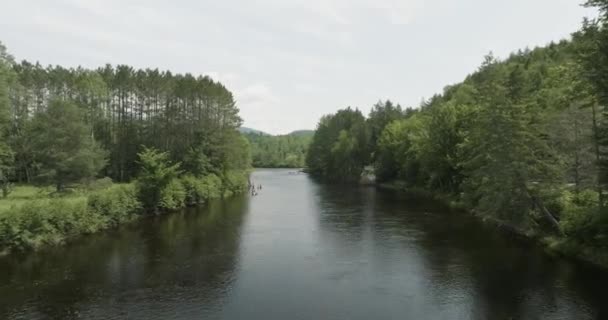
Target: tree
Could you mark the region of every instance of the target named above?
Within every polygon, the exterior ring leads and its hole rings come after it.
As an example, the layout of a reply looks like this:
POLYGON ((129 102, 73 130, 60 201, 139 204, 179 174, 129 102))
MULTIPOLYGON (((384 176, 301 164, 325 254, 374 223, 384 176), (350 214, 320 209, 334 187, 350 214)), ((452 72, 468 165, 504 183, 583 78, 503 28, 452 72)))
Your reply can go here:
MULTIPOLYGON (((476 121, 463 146, 463 168, 466 175, 465 184, 466 199, 480 212, 519 223, 526 222, 530 218, 529 213, 536 209, 545 214, 547 210, 542 201, 541 193, 561 183, 558 158, 548 144, 539 115, 540 108, 530 102, 512 95, 505 82, 503 66, 495 61, 488 59, 481 68, 488 78, 484 82, 480 90, 483 97, 481 106, 475 114, 476 121)), ((556 218, 549 213, 544 216, 558 229, 556 218)))
POLYGON ((586 20, 584 21, 582 30, 574 34, 574 40, 576 40, 578 57, 577 61, 581 68, 580 73, 583 79, 587 80, 592 87, 591 93, 595 98, 590 104, 590 108, 593 113, 593 133, 595 145, 596 160, 598 167, 598 192, 600 196, 600 206, 604 207, 603 191, 608 187, 608 124, 608 115, 605 108, 608 106, 608 79, 606 75, 608 71, 608 2, 605 0, 590 0, 584 5, 598 7, 600 11, 600 18, 596 20, 586 20))
POLYGON ((140 198, 145 208, 152 210, 156 212, 158 205, 160 204, 162 191, 174 181, 180 175, 180 163, 171 163, 170 157, 169 153, 160 151, 156 149, 144 147, 142 151, 138 153, 138 163, 140 166, 140 171, 137 178, 137 182, 140 198))
POLYGON ((388 124, 383 131, 378 143, 378 151, 375 164, 377 179, 380 181, 400 180, 411 186, 420 185, 425 179, 420 169, 421 164, 416 153, 415 144, 420 138, 423 128, 423 123, 420 115, 415 114, 406 119, 396 120, 388 124))
POLYGON ((12 170, 13 162, 13 153, 8 143, 7 142, 9 137, 10 115, 9 84, 10 78, 12 77, 11 62, 12 58, 6 51, 6 49, 0 41, 0 188, 2 191, 2 196, 6 197, 10 190, 10 185, 9 175, 12 170))
POLYGON ((95 141, 90 135, 91 129, 84 121, 82 113, 73 103, 59 100, 51 101, 51 103, 46 111, 35 115, 31 123, 30 132, 35 152, 35 159, 39 167, 38 178, 45 182, 53 182, 59 192, 63 191, 67 184, 77 182, 94 177, 106 164, 106 153, 95 141))
POLYGON ((419 133, 419 138, 414 141, 414 148, 422 168, 426 173, 428 180, 428 187, 432 190, 438 190, 442 192, 457 192, 463 179, 461 164, 462 161, 459 150, 464 141, 473 120, 474 108, 466 105, 457 105, 451 100, 438 106, 428 108, 425 113, 420 119, 424 122, 419 133))
POLYGON ((370 162, 369 137, 364 117, 359 110, 347 109, 339 110, 336 114, 326 116, 321 119, 316 130, 309 148, 306 159, 307 168, 312 175, 334 182, 345 182, 358 181, 364 166, 370 162))
MULTIPOLYGON (((185 154, 190 154, 193 166, 198 160, 205 161, 202 153, 212 161, 221 148, 222 137, 227 136, 236 139, 236 135, 229 134, 238 128, 242 121, 238 115, 238 109, 231 92, 221 84, 204 75, 196 77, 190 74, 175 74, 155 69, 135 69, 129 66, 121 65, 115 67, 110 65, 94 70, 54 66, 44 67, 24 61, 12 66, 15 82, 11 87, 11 126, 10 143, 15 155, 15 179, 27 182, 36 172, 31 143, 26 130, 32 118, 38 113, 44 112, 54 99, 73 103, 82 111, 84 120, 91 130, 90 135, 109 152, 108 163, 103 173, 118 181, 130 181, 138 171, 137 154, 142 144, 169 152, 173 161, 181 160, 185 154)), ((219 162, 212 162, 213 170, 218 171, 219 162)))
POLYGON ((404 113, 400 105, 395 105, 389 100, 384 102, 380 101, 373 106, 367 119, 370 137, 370 148, 373 155, 377 152, 377 144, 382 132, 387 125, 393 121, 403 117, 404 113))
POLYGON ((279 168, 283 167, 292 168, 301 168, 305 166, 305 157, 314 132, 310 131, 302 131, 284 135, 274 136, 253 132, 244 134, 251 146, 252 162, 254 167, 273 168, 279 168))

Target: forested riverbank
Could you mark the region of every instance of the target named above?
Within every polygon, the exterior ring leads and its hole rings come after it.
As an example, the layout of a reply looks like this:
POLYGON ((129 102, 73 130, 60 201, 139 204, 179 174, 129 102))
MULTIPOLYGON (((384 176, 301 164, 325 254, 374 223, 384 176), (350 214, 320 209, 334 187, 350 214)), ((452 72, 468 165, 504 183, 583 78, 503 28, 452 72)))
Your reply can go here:
POLYGON ((177 74, 156 69, 136 69, 123 65, 114 67, 109 65, 94 70, 56 66, 43 67, 40 63, 18 62, 0 44, 0 196, 0 251, 15 249, 35 249, 48 244, 62 243, 73 236, 91 233, 137 219, 142 216, 202 203, 212 198, 225 197, 245 189, 251 161, 249 143, 237 130, 242 123, 232 93, 221 84, 208 77, 177 74))
POLYGON ((274 136, 263 133, 253 132, 246 133, 245 136, 248 139, 251 146, 252 160, 252 165, 257 168, 301 168, 305 166, 305 158, 308 147, 312 139, 313 131, 302 130, 296 131, 286 135, 280 135, 274 136))
POLYGON ((606 192, 608 180, 608 83, 605 76, 608 72, 608 1, 592 0, 585 4, 599 8, 601 16, 595 20, 586 20, 580 30, 573 33, 571 38, 539 48, 519 50, 503 60, 488 54, 479 68, 460 83, 446 87, 442 93, 424 101, 420 107, 403 109, 390 102, 380 102, 366 118, 358 109, 347 108, 321 119, 307 156, 307 166, 312 174, 333 182, 357 182, 365 165, 374 164, 379 183, 399 183, 404 189, 421 189, 468 209, 480 217, 513 226, 525 233, 539 238, 550 247, 571 256, 581 256, 608 267, 608 210, 606 206, 606 192))

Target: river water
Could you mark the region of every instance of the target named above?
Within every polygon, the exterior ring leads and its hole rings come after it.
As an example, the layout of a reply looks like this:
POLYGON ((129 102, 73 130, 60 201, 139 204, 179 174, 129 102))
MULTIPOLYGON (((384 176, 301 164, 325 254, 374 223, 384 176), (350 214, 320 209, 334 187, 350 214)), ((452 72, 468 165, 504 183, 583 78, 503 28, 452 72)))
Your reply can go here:
POLYGON ((148 219, 120 229, 80 239, 68 246, 48 249, 41 252, 0 258, 0 319, 352 319, 608 319, 608 274, 595 268, 549 256, 534 246, 511 239, 461 213, 452 213, 429 202, 406 197, 400 193, 365 187, 324 186, 290 170, 257 170, 252 176, 252 182, 264 186, 257 196, 244 195, 173 214, 148 219))

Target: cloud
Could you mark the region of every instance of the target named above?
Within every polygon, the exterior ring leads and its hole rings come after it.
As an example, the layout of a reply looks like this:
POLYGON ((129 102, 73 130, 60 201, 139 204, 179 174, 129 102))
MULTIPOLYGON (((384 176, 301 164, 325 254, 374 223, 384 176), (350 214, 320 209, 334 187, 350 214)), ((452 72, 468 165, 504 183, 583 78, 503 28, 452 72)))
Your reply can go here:
POLYGON ((236 95, 238 100, 237 102, 244 105, 258 107, 262 107, 273 104, 278 103, 280 100, 272 91, 266 84, 258 83, 246 87, 242 90, 237 90, 236 95))
POLYGON ((586 10, 568 0, 461 0, 240 0, 226 1, 204 0, 22 0, 4 2, 0 14, 0 38, 16 58, 70 67, 81 66, 95 68, 106 63, 131 65, 138 68, 157 68, 178 73, 206 74, 226 85, 234 94, 246 125, 272 133, 284 133, 295 129, 314 128, 319 116, 349 105, 366 110, 380 98, 389 98, 404 105, 416 106, 422 96, 430 96, 440 91, 447 84, 459 81, 478 66, 489 47, 503 57, 511 50, 558 40, 578 28, 586 10))

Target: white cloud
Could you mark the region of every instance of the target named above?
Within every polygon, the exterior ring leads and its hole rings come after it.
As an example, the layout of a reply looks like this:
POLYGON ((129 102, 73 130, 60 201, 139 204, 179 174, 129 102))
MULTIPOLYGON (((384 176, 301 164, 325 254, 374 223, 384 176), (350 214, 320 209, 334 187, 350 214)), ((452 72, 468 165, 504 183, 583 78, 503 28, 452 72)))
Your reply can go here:
POLYGON ((280 101, 280 100, 272 91, 267 85, 261 83, 257 83, 246 87, 242 90, 237 91, 236 95, 239 103, 246 105, 258 107, 262 107, 274 104, 280 101))
POLYGON ((176 73, 208 74, 233 91, 246 124, 271 133, 285 133, 295 129, 314 128, 319 116, 349 105, 366 110, 380 98, 390 98, 406 106, 416 106, 422 96, 431 96, 446 85, 460 80, 479 65, 484 54, 491 48, 501 57, 521 47, 539 45, 564 37, 579 27, 583 15, 589 12, 570 0, 459 0, 262 0, 258 1, 164 0, 21 0, 4 2, 0 14, 0 38, 17 59, 38 60, 43 64, 80 65, 92 68, 107 63, 166 69, 176 73))

